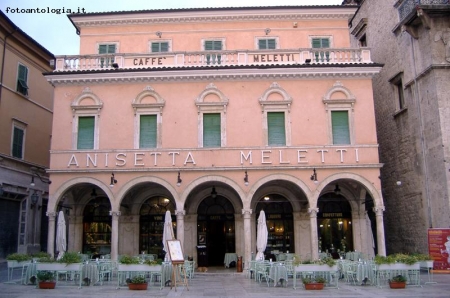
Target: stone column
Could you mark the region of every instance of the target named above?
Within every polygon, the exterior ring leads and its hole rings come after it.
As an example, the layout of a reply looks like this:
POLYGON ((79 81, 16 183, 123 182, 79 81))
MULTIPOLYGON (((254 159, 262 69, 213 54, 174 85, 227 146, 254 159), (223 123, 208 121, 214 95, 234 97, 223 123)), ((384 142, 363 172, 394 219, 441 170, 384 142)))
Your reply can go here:
POLYGON ((317 222, 317 214, 320 210, 317 208, 308 208, 308 212, 310 215, 310 226, 311 236, 310 234, 311 240, 311 259, 315 260, 319 258, 318 247, 318 243, 317 222))
POLYGON ((57 213, 55 212, 47 212, 46 214, 48 218, 49 222, 48 227, 48 234, 47 247, 47 251, 53 258, 54 256, 55 236, 55 220, 57 213))
POLYGON ((182 247, 185 251, 184 234, 184 222, 185 210, 176 210, 175 212, 176 216, 177 226, 177 240, 179 240, 182 245, 182 247))
POLYGON ((118 238, 119 232, 119 217, 121 216, 121 212, 119 211, 110 211, 110 215, 112 216, 111 239, 111 259, 113 260, 117 260, 118 256, 118 246, 119 246, 118 242, 119 236, 118 238))
POLYGON ((377 245, 378 249, 377 254, 382 256, 386 256, 385 236, 384 232, 383 213, 385 211, 385 207, 383 206, 377 206, 379 207, 374 207, 373 210, 374 211, 376 215, 377 239, 377 245))
POLYGON ((242 209, 242 212, 244 220, 243 224, 244 226, 244 233, 243 237, 244 241, 244 262, 248 262, 247 263, 251 260, 251 221, 252 209, 242 209))

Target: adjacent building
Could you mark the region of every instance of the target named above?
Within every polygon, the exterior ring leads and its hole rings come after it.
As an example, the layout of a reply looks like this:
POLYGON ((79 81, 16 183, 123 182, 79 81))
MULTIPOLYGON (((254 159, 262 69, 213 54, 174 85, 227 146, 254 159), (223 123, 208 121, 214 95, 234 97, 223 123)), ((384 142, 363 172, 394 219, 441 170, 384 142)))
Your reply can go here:
POLYGON ((48 221, 45 215, 48 196, 48 185, 49 181, 45 169, 49 168, 53 109, 53 88, 41 73, 53 71, 54 55, 47 50, 15 25, 4 13, 0 11, 0 162, 0 227, 0 259, 13 252, 31 253, 47 249, 47 225, 48 221))
POLYGON ((177 239, 181 241, 184 253, 206 266, 223 265, 225 253, 236 253, 248 261, 256 251, 256 224, 261 210, 265 211, 270 235, 265 252, 267 257, 283 252, 295 253, 305 258, 317 258, 322 251, 337 256, 346 251, 357 251, 368 255, 385 254, 383 217, 384 205, 381 189, 379 151, 376 133, 372 80, 380 72, 382 65, 374 63, 369 49, 351 45, 348 24, 358 7, 354 5, 332 6, 295 6, 177 9, 75 14, 68 15, 80 37, 80 56, 56 56, 56 69, 45 76, 55 89, 53 128, 49 174, 52 181, 47 212, 49 221, 48 250, 54 254, 55 226, 58 209, 66 210, 68 222, 68 250, 94 254, 110 254, 113 259, 122 254, 152 253, 162 257, 162 227, 166 210, 171 212, 177 239), (199 246, 205 248, 201 255, 196 252, 199 246))
POLYGON ((384 165, 381 170, 382 190, 386 208, 385 217, 387 250, 389 253, 400 252, 428 252, 427 233, 428 228, 450 228, 450 203, 449 199, 450 181, 450 149, 449 145, 450 131, 450 2, 446 0, 418 0, 376 1, 362 0, 354 18, 350 21, 351 42, 352 46, 371 50, 372 60, 385 65, 380 73, 374 76, 373 82, 377 131, 380 148, 380 160, 384 165))

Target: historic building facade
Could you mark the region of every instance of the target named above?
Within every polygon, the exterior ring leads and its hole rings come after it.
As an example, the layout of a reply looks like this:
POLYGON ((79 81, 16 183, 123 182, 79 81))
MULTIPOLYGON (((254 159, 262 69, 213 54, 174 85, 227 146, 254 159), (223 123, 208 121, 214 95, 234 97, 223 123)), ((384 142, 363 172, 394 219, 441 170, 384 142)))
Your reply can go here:
POLYGON ((371 49, 373 61, 384 64, 382 71, 373 78, 377 130, 380 147, 380 160, 384 165, 381 172, 382 189, 386 207, 385 220, 387 249, 389 253, 400 252, 427 252, 427 228, 448 228, 450 224, 450 174, 449 169, 450 153, 449 148, 450 128, 449 124, 450 114, 450 3, 446 0, 429 0, 369 1, 365 0, 350 23, 351 41, 352 45, 371 49))
POLYGON ((13 252, 32 253, 47 249, 47 218, 45 214, 48 197, 48 180, 46 170, 50 163, 50 149, 53 108, 53 88, 41 73, 53 71, 54 56, 14 24, 4 13, 0 11, 0 135, 0 227, 0 259, 13 252))
POLYGON ((373 63, 368 49, 350 48, 348 23, 358 6, 317 6, 181 9, 79 14, 69 15, 80 37, 80 56, 58 56, 55 71, 45 75, 55 89, 55 110, 51 151, 49 217, 49 251, 53 253, 56 211, 62 206, 69 212, 68 250, 97 254, 110 254, 114 258, 121 254, 155 253, 162 257, 162 227, 164 211, 171 210, 177 238, 182 242, 185 255, 197 258, 197 246, 206 245, 207 266, 223 265, 224 253, 235 252, 248 260, 256 250, 256 221, 262 209, 266 213, 269 237, 266 255, 289 251, 305 258, 316 258, 322 250, 337 256, 342 251, 357 250, 369 255, 385 253, 383 218, 384 205, 382 196, 371 79, 381 70, 381 65, 373 63))

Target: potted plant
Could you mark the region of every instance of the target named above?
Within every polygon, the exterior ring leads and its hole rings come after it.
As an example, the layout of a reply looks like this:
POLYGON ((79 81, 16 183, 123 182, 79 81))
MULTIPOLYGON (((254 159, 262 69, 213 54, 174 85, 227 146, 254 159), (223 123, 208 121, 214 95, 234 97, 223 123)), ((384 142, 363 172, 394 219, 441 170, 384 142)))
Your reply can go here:
POLYGON ((127 280, 128 286, 130 290, 147 290, 148 284, 144 276, 142 275, 137 275, 132 278, 127 280))
POLYGON ((56 284, 54 273, 51 271, 38 271, 36 275, 38 280, 39 288, 42 289, 54 289, 56 284))
POLYGON ((398 275, 396 276, 395 276, 391 279, 389 281, 390 288, 395 289, 404 288, 406 287, 406 283, 407 279, 402 275, 398 275))
POLYGON ((326 284, 326 279, 320 276, 316 276, 318 277, 306 277, 302 278, 302 280, 306 290, 322 290, 324 287, 325 282, 326 284))
POLYGON ((11 254, 6 257, 8 270, 8 279, 9 281, 12 277, 14 268, 23 268, 23 265, 31 262, 31 256, 27 254, 18 253, 14 253, 12 254, 11 254))

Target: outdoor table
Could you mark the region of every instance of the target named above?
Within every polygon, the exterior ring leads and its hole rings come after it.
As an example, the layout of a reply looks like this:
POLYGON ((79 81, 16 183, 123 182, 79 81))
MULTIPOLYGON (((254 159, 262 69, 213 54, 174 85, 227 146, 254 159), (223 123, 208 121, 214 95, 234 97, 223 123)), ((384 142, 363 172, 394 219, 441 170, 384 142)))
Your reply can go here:
POLYGON ((374 267, 372 263, 366 262, 358 262, 356 269, 356 280, 359 284, 364 283, 364 281, 367 277, 367 281, 370 281, 371 284, 375 284, 375 276, 374 267))
POLYGON ((269 271, 269 279, 273 280, 274 282, 274 288, 279 282, 281 283, 283 279, 285 282, 285 286, 287 287, 288 278, 288 274, 286 266, 282 263, 276 262, 277 263, 272 263, 270 268, 269 271))
POLYGON ((88 286, 90 285, 94 285, 95 283, 99 282, 99 272, 98 265, 94 263, 87 263, 89 264, 84 264, 82 268, 81 277, 82 281, 88 286))
POLYGON ((229 269, 230 263, 234 261, 236 264, 237 262, 237 254, 235 253, 225 253, 224 262, 225 267, 229 269))
MULTIPOLYGON (((23 265, 22 278, 22 284, 27 285, 30 283, 30 279, 32 276, 36 276, 36 263, 29 263, 25 265, 23 265)), ((35 282, 37 283, 37 278, 35 282)))

